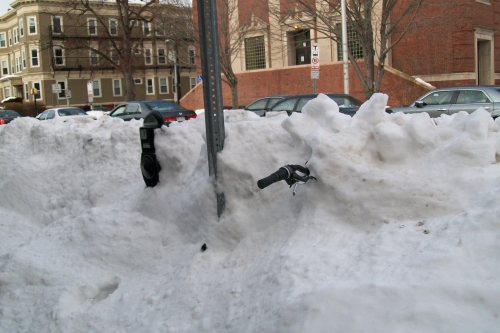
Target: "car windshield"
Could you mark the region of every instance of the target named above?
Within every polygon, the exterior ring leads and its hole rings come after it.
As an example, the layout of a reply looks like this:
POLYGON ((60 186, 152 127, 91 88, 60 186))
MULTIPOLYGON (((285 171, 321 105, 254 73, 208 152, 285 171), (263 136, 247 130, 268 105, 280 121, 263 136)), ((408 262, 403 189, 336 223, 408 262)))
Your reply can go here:
POLYGON ((179 105, 169 101, 148 101, 144 103, 153 111, 161 111, 182 110, 186 110, 186 109, 179 105))
POLYGON ((65 116, 84 115, 88 115, 84 111, 78 108, 68 108, 66 109, 61 109, 57 111, 59 115, 59 116, 63 117, 65 116))
POLYGON ((3 116, 18 117, 20 116, 17 112, 13 111, 0 111, 0 116, 3 116))

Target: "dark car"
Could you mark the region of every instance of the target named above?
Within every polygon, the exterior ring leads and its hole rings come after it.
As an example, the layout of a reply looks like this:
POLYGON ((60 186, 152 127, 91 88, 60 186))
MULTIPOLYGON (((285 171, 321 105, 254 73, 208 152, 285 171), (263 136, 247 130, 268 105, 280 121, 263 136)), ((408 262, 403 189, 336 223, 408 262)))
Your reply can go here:
POLYGON ((20 116, 16 111, 10 110, 0 110, 0 125, 9 123, 14 119, 20 117, 20 116))
MULTIPOLYGON (((285 98, 280 102, 273 107, 272 107, 270 111, 287 111, 288 115, 290 115, 294 112, 301 112, 305 104, 309 101, 317 97, 320 94, 305 94, 303 95, 297 95, 289 96, 285 98)), ((339 107, 339 112, 353 116, 357 112, 362 103, 361 101, 349 95, 343 94, 337 94, 329 93, 324 95, 326 95, 337 103, 339 107)))
POLYGON ((411 114, 416 113, 426 112, 432 117, 439 117, 443 114, 450 115, 461 111, 465 111, 471 113, 481 107, 490 112, 493 118, 500 116, 500 86, 455 86, 435 89, 423 95, 408 106, 389 108, 394 112, 402 112, 411 114))
POLYGON ((267 97, 259 98, 244 108, 244 110, 251 111, 262 117, 266 115, 264 114, 268 111, 279 102, 285 98, 287 96, 269 96, 267 97))
POLYGON ((126 121, 134 119, 143 119, 152 111, 157 111, 161 113, 165 122, 182 121, 196 118, 197 114, 193 110, 189 110, 173 102, 164 100, 148 100, 144 101, 131 101, 120 104, 111 111, 110 116, 120 118, 126 121))

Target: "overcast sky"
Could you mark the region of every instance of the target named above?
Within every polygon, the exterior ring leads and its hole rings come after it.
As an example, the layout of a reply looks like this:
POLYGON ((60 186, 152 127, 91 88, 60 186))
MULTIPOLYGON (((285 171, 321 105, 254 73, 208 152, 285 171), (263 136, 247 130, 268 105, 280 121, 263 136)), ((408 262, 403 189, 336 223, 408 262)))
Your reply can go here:
POLYGON ((7 11, 8 8, 10 8, 10 3, 14 1, 11 0, 4 0, 0 1, 0 16, 4 15, 7 11))

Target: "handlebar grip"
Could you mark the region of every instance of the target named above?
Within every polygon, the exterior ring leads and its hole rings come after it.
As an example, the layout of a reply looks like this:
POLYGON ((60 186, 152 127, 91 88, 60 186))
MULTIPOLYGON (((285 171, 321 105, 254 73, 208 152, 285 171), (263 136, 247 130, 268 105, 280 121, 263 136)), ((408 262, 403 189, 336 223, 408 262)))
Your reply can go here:
POLYGON ((289 177, 289 173, 287 169, 283 167, 269 176, 262 179, 257 182, 258 188, 263 189, 268 186, 276 182, 287 179, 289 177))

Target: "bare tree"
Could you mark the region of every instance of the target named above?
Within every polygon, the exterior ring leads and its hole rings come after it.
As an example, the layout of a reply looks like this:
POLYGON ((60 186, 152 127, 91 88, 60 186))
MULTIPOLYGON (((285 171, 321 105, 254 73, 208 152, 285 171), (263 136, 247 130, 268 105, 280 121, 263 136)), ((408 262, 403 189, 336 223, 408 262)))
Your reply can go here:
MULTIPOLYGON (((398 44, 408 31, 412 29, 425 27, 441 19, 453 3, 449 0, 346 0, 346 14, 347 28, 349 32, 348 57, 363 87, 364 93, 367 100, 374 92, 379 92, 384 72, 384 66, 390 51, 398 44)), ((342 46, 341 11, 341 0, 283 0, 280 4, 271 9, 271 14, 275 16, 279 24, 287 26, 292 30, 294 24, 311 29, 322 35, 335 41, 337 45, 342 46)))

